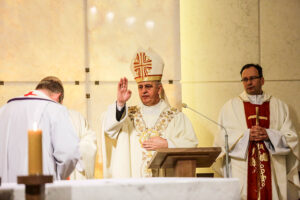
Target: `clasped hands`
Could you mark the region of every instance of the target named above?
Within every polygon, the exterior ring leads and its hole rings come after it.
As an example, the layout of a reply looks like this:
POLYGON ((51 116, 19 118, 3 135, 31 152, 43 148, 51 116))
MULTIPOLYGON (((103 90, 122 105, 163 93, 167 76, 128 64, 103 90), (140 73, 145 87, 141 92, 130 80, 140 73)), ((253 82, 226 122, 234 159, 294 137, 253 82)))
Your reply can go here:
POLYGON ((250 135, 249 140, 252 141, 262 141, 267 140, 269 139, 266 129, 257 125, 253 126, 252 127, 250 130, 250 135))
POLYGON ((146 149, 147 151, 151 151, 159 149, 168 148, 168 144, 167 140, 162 138, 158 136, 154 136, 156 137, 151 137, 151 138, 147 140, 142 143, 142 147, 146 149))

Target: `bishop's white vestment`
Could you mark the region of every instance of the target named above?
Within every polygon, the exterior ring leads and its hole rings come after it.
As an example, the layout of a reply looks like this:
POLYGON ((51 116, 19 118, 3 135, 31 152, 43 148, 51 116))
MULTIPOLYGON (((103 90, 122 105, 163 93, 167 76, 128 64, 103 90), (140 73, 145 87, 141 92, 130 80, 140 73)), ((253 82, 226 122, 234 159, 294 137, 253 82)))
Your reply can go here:
MULTIPOLYGON (((232 177, 239 178, 241 185, 241 193, 242 199, 247 199, 247 181, 248 155, 249 137, 250 133, 246 121, 244 107, 244 102, 260 105, 269 100, 270 120, 269 128, 266 129, 269 139, 268 141, 263 141, 270 153, 271 165, 272 195, 272 200, 281 199, 279 200, 294 199, 298 199, 296 194, 299 189, 298 164, 299 160, 298 138, 289 116, 289 111, 287 105, 278 99, 274 97, 264 93, 261 95, 248 95, 244 91, 240 96, 229 100, 223 107, 220 113, 220 122, 226 129, 228 134, 230 165, 230 173, 232 177)), ((223 151, 213 166, 214 170, 220 175, 223 176, 225 167, 225 152, 223 148, 223 151)), ((224 137, 225 133, 223 129, 215 140, 215 146, 220 146, 224 147, 224 137)))
POLYGON ((138 106, 127 107, 119 122, 116 118, 117 107, 115 103, 109 106, 103 120, 102 142, 103 160, 103 170, 104 178, 117 178, 140 177, 147 177, 151 176, 151 172, 147 169, 147 165, 151 158, 154 152, 152 151, 147 151, 142 147, 141 143, 153 136, 159 136, 167 140, 169 148, 174 147, 197 147, 198 142, 191 123, 187 117, 181 112, 174 108, 169 107, 162 99, 159 103, 153 106, 146 106, 142 104, 138 106))
POLYGON ((80 140, 79 144, 80 154, 80 159, 70 177, 71 180, 81 180, 90 179, 94 178, 94 169, 97 149, 96 142, 96 136, 94 131, 90 130, 86 119, 78 112, 74 110, 69 110, 69 114, 73 125, 78 136, 80 140))
POLYGON ((43 174, 48 175, 53 175, 53 178, 57 180, 66 179, 74 169, 79 157, 78 138, 72 125, 67 109, 62 105, 53 101, 41 91, 33 90, 24 96, 12 99, 0 109, 0 174, 3 182, 16 182, 17 176, 28 175, 28 136, 27 131, 31 129, 32 130, 34 122, 37 122, 38 128, 42 130, 42 138, 43 174))

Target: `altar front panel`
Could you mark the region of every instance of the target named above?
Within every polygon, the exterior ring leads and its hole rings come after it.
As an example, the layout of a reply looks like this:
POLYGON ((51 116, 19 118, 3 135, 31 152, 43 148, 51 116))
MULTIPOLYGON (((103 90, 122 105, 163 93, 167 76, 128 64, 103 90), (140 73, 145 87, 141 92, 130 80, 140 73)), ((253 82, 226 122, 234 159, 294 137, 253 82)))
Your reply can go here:
MULTIPOLYGON (((99 180, 77 181, 66 181, 54 182, 54 184, 46 184, 46 200, 80 200, 85 199, 92 200, 96 200, 100 199, 105 200, 130 200, 134 199, 145 200, 164 200, 168 199, 177 200, 190 199, 213 200, 239 200, 240 196, 239 192, 240 188, 238 179, 198 178, 148 178, 144 179, 107 179, 99 180)), ((24 193, 24 186, 15 184, 3 184, 0 188, 0 199, 4 197, 4 195, 10 196, 10 200, 25 200, 24 193)))

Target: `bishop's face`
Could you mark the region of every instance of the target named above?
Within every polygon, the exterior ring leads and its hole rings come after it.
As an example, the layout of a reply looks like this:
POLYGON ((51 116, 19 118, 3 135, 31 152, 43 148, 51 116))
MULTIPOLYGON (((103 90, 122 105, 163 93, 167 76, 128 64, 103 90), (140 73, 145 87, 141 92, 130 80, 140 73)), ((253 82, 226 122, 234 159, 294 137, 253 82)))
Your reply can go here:
POLYGON ((259 74, 256 68, 254 67, 249 67, 251 68, 244 69, 242 73, 242 80, 246 93, 252 95, 257 95, 262 94, 262 87, 264 83, 264 78, 259 76, 259 74))
POLYGON ((156 82, 152 81, 148 81, 146 82, 142 82, 138 83, 138 89, 140 98, 143 104, 147 106, 152 106, 157 104, 160 100, 159 94, 160 94, 162 88, 161 84, 157 84, 156 82))

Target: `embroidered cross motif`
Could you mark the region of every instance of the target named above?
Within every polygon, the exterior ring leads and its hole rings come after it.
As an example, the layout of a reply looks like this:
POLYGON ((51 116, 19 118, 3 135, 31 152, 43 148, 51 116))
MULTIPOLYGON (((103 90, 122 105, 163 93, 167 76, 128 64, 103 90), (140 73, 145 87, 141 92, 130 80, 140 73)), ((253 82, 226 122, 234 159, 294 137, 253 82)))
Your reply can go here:
POLYGON ((256 107, 256 114, 254 115, 249 116, 248 119, 248 120, 251 119, 256 119, 256 125, 259 125, 259 119, 266 120, 268 120, 268 118, 263 116, 259 116, 259 107, 256 107))
MULTIPOLYGON (((263 120, 267 120, 269 118, 262 116, 258 116, 258 118, 263 120)), ((252 115, 247 118, 249 119, 256 119, 256 115, 252 115)))
POLYGON ((135 70, 137 77, 135 78, 142 78, 146 77, 151 70, 152 68, 152 60, 147 56, 146 56, 145 52, 141 52, 139 53, 138 53, 134 61, 134 72, 135 70))

